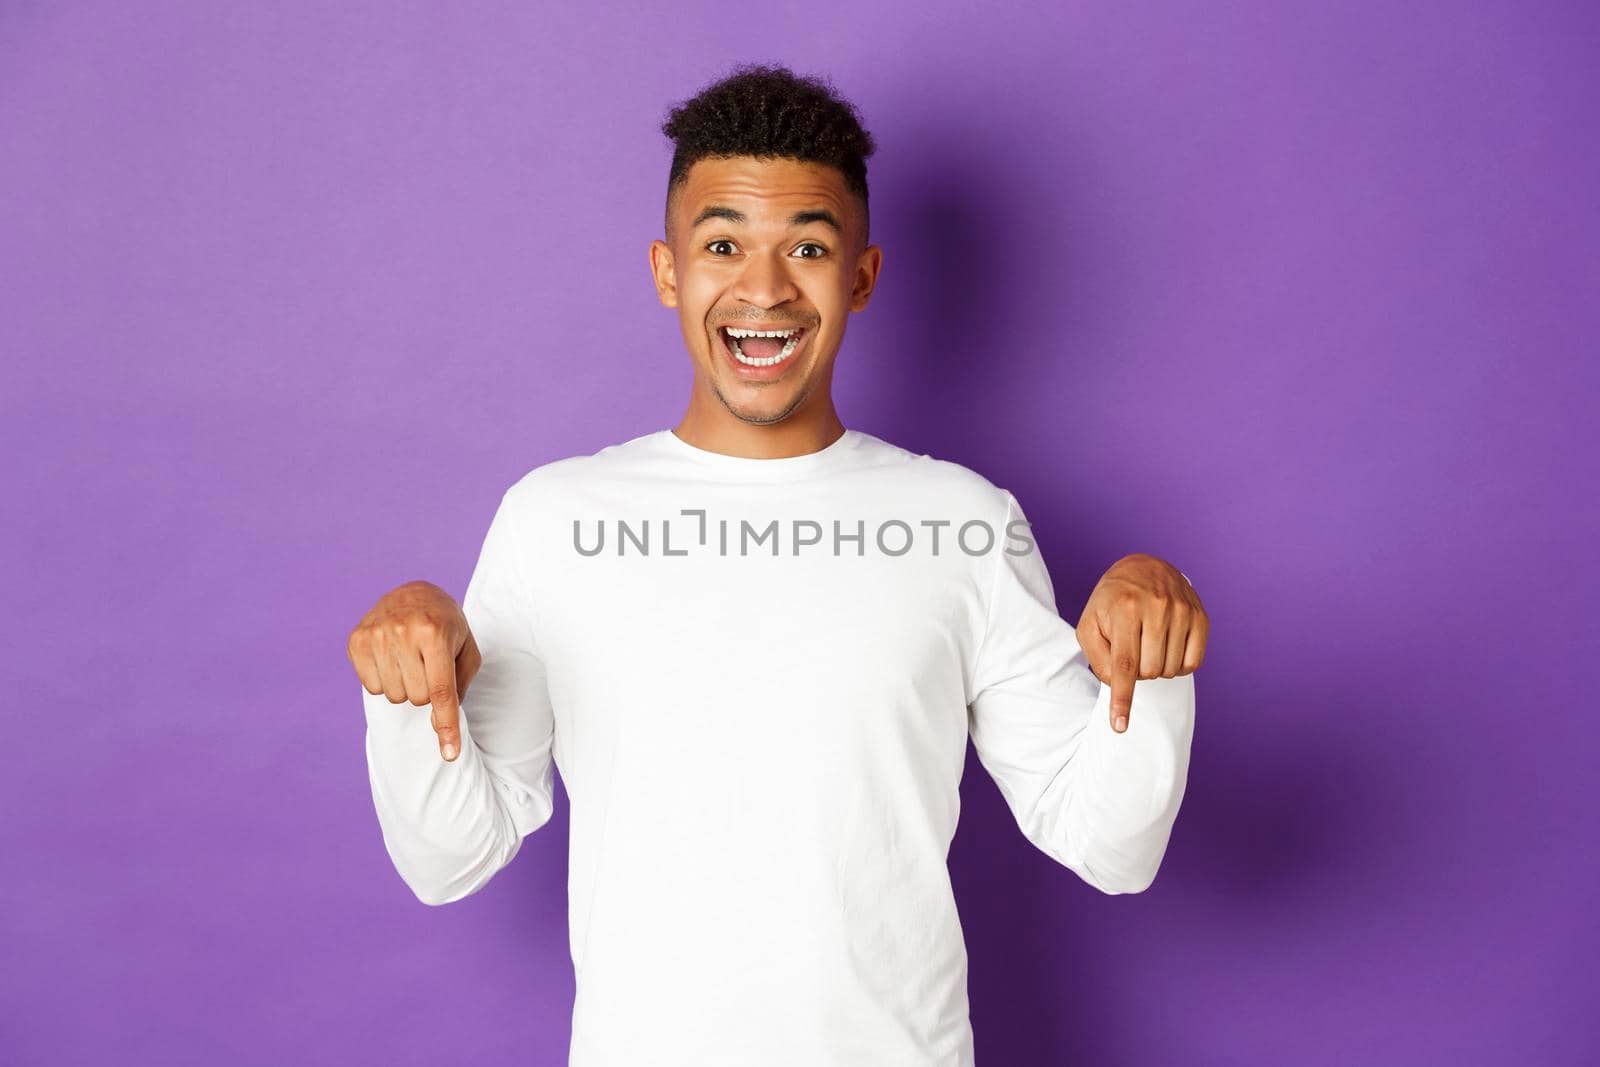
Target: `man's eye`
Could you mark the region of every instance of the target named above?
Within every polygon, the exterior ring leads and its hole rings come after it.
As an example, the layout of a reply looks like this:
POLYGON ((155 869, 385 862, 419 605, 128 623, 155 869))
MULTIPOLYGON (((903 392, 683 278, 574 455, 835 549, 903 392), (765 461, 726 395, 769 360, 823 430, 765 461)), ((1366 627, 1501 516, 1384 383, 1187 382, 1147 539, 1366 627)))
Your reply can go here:
MULTIPOLYGON (((725 245, 731 248, 733 242, 723 239, 708 243, 706 247, 713 255, 720 256, 726 254, 718 251, 718 247, 725 245)), ((813 259, 821 258, 827 254, 827 249, 823 246, 814 242, 808 242, 800 248, 813 248, 817 250, 817 254, 801 257, 813 259)))

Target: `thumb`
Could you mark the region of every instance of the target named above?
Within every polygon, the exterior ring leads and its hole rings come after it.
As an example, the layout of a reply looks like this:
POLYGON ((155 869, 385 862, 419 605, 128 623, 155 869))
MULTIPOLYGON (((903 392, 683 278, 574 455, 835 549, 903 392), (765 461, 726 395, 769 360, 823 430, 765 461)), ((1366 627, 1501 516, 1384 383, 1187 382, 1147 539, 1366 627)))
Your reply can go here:
POLYGON ((455 660, 455 677, 459 697, 464 698, 469 685, 480 669, 482 661, 478 647, 469 630, 466 635, 463 645, 455 660))
POLYGON ((1098 680, 1107 681, 1110 677, 1110 660, 1111 646, 1095 624, 1084 626, 1081 622, 1076 631, 1076 635, 1088 666, 1098 680))

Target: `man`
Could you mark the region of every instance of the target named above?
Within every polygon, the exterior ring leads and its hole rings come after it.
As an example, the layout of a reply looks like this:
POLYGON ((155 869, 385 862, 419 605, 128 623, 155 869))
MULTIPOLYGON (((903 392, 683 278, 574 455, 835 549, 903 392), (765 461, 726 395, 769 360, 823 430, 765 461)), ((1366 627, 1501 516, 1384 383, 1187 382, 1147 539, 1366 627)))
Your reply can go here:
POLYGON ((1193 680, 1208 632, 1200 602, 1179 571, 1143 553, 1124 558, 1102 579, 1075 630, 1056 613, 1052 586, 1015 497, 972 471, 843 427, 831 401, 831 377, 850 313, 866 309, 882 260, 869 238, 865 161, 875 147, 849 104, 781 67, 745 66, 673 111, 663 130, 675 141, 664 239, 649 245, 658 298, 677 312, 695 374, 687 411, 677 426, 534 469, 503 494, 460 608, 432 584, 414 581, 385 595, 352 633, 347 651, 364 685, 370 783, 386 847, 403 879, 426 904, 452 903, 480 889, 552 815, 552 764, 558 764, 570 799, 569 935, 576 980, 569 1063, 574 1066, 972 1067, 965 950, 946 866, 968 736, 1030 841, 1104 893, 1142 892, 1154 879, 1185 789, 1194 715, 1193 680))

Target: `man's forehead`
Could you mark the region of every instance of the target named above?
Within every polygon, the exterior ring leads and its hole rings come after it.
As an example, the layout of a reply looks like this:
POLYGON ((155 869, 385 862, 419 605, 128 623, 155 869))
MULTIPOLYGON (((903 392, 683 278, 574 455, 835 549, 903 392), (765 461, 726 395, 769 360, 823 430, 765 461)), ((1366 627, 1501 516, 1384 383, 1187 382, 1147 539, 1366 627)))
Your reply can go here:
POLYGON ((698 160, 690 169, 681 202, 683 210, 692 218, 700 216, 707 207, 719 205, 732 206, 753 219, 762 214, 786 215, 796 210, 809 207, 829 208, 842 218, 848 209, 848 194, 842 175, 833 167, 787 159, 758 159, 754 156, 698 160))

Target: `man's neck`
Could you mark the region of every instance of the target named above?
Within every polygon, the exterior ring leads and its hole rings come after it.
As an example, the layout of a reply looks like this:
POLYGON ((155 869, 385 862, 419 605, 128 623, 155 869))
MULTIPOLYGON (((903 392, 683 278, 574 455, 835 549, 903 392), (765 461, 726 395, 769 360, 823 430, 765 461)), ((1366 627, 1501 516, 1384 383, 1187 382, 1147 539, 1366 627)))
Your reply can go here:
POLYGON ((672 431, 684 442, 704 450, 743 458, 766 459, 788 458, 818 452, 834 442, 846 431, 836 412, 830 407, 816 415, 801 416, 798 412, 777 424, 750 424, 723 411, 721 418, 701 415, 691 410, 672 431))

